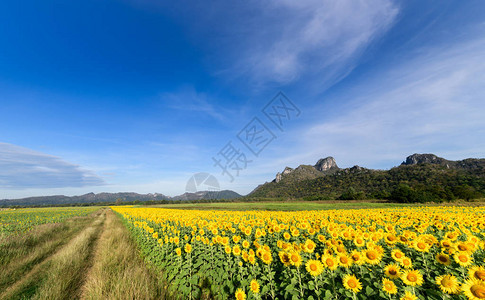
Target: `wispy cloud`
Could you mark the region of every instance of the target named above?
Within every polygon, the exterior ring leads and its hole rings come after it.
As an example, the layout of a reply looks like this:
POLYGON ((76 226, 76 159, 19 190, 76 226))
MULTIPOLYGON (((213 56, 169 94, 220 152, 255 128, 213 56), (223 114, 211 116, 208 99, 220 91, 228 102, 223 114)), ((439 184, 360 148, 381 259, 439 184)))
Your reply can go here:
POLYGON ((160 1, 146 0, 142 1, 130 1, 137 7, 159 8, 164 14, 168 12, 172 13, 175 19, 186 27, 190 37, 200 47, 206 50, 208 69, 223 78, 249 82, 252 89, 267 85, 292 83, 303 77, 307 80, 315 77, 321 87, 327 87, 349 73, 355 66, 359 57, 369 44, 384 33, 390 28, 399 12, 398 6, 392 0, 378 0, 370 2, 346 0, 336 1, 327 0, 279 1, 274 0, 268 1, 212 1, 209 6, 206 2, 179 1, 174 5, 172 1, 169 6, 160 1))
POLYGON ((244 41, 237 52, 240 58, 233 69, 243 73, 249 73, 254 80, 261 83, 270 81, 282 84, 292 82, 303 76, 307 78, 317 76, 320 85, 330 85, 350 72, 355 65, 356 60, 367 46, 390 27, 398 12, 398 8, 390 1, 380 0, 371 4, 365 2, 351 1, 273 1, 263 4, 259 4, 260 19, 255 21, 252 25, 252 40, 249 44, 244 41))
POLYGON ((458 45, 445 47, 422 49, 422 55, 400 65, 395 66, 365 81, 344 95, 338 95, 355 100, 342 108, 342 112, 338 117, 320 122, 311 126, 304 137, 305 149, 314 149, 314 156, 324 153, 343 158, 345 164, 349 165, 363 163, 374 167, 391 162, 397 162, 406 155, 416 152, 433 152, 451 159, 461 159, 467 157, 483 156, 485 129, 485 103, 483 99, 485 92, 485 40, 481 39, 458 45))
POLYGON ((204 93, 198 92, 192 87, 185 87, 176 92, 164 93, 161 94, 160 97, 166 107, 177 110, 184 111, 194 112, 202 114, 210 117, 220 121, 223 121, 227 119, 226 113, 229 112, 221 107, 217 107, 210 103, 208 95, 204 93))
POLYGON ((6 143, 0 143, 0 187, 8 189, 49 188, 75 187, 98 186, 105 184, 104 180, 96 175, 92 172, 83 169, 79 166, 65 161, 60 158, 35 151, 22 147, 6 143))

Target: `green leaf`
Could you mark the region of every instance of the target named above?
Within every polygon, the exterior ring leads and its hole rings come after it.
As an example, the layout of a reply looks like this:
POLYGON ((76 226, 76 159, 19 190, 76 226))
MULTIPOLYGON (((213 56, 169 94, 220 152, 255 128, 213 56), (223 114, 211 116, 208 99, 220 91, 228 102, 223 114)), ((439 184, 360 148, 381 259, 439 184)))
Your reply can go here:
POLYGON ((374 290, 369 286, 367 286, 366 289, 366 295, 368 296, 372 296, 370 295, 374 294, 374 290))

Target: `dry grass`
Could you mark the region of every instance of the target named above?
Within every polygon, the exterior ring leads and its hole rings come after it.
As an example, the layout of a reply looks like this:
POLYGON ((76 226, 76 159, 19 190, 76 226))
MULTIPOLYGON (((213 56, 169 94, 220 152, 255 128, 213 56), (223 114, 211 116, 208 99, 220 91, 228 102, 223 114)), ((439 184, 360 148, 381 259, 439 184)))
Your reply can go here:
POLYGON ((91 252, 93 243, 98 236, 99 228, 102 227, 105 217, 104 213, 98 215, 91 225, 84 229, 63 247, 43 262, 36 265, 33 269, 14 284, 8 288, 0 295, 0 299, 73 299, 82 282, 82 278, 89 262, 88 258, 91 252))
POLYGON ((2 271, 0 274, 0 290, 4 289, 20 279, 34 267, 48 258, 61 247, 68 243, 71 238, 78 233, 92 221, 92 217, 86 217, 73 220, 69 220, 63 223, 41 225, 37 228, 21 236, 9 236, 3 239, 0 244, 0 264, 2 271))
POLYGON ((105 229, 100 238, 97 247, 94 257, 94 265, 88 273, 86 281, 82 289, 82 299, 159 299, 164 298, 156 278, 146 267, 144 262, 138 255, 135 245, 131 238, 129 233, 117 216, 112 211, 108 211, 105 229))
POLYGON ((33 231, 23 236, 10 237, 2 240, 0 248, 0 299, 166 299, 158 279, 147 267, 139 255, 136 245, 127 229, 116 215, 111 210, 103 209, 88 217, 71 219, 61 224, 40 226, 33 231))

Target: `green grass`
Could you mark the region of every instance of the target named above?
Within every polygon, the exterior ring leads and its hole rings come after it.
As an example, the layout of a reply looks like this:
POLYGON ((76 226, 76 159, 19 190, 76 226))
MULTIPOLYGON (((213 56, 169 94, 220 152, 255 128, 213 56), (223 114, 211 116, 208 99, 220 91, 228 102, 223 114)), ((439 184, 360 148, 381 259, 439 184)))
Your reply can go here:
MULTIPOLYGON (((310 202, 300 201, 298 202, 239 202, 217 203, 187 203, 164 205, 158 205, 156 207, 176 209, 189 209, 212 210, 238 210, 242 211, 249 210, 261 210, 284 211, 313 210, 344 209, 373 208, 380 208, 401 207, 406 205, 401 204, 366 202, 348 202, 344 203, 328 202, 310 202)), ((150 208, 154 206, 146 206, 150 208)))
POLYGON ((171 209, 216 210, 237 210, 239 211, 254 210, 287 211, 312 210, 352 209, 388 208, 425 206, 444 205, 476 205, 478 206, 485 205, 485 199, 481 199, 481 201, 469 202, 460 201, 456 202, 437 204, 433 203, 421 204, 407 204, 391 203, 380 201, 297 201, 259 202, 229 202, 207 203, 186 203, 150 206, 144 206, 147 207, 157 207, 171 209))
MULTIPOLYGON (((98 210, 88 216, 69 218, 59 223, 34 226, 27 232, 13 232, 7 235, 0 235, 0 299, 166 299, 163 288, 164 286, 158 275, 147 268, 130 233, 119 218, 108 208, 95 208, 98 210)), ((48 209, 43 210, 48 213, 48 209)))
POLYGON ((81 299, 165 299, 167 298, 158 281, 157 276, 147 269, 143 260, 138 254, 137 246, 121 220, 113 211, 109 210, 106 214, 106 225, 101 235, 93 258, 94 264, 88 273, 82 291, 81 299))

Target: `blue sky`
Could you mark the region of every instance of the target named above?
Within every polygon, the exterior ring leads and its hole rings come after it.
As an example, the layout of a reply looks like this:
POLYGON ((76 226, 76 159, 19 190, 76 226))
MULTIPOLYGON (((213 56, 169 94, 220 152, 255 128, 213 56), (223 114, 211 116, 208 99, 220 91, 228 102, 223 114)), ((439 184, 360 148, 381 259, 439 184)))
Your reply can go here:
POLYGON ((55 194, 76 195, 91 192, 133 191, 143 193, 161 193, 172 196, 183 193, 188 179, 197 171, 215 174, 222 188, 246 194, 259 184, 270 180, 287 165, 314 164, 320 157, 333 156, 341 167, 359 166, 386 169, 397 165, 412 153, 434 153, 449 159, 485 156, 485 6, 484 1, 307 1, 179 2, 167 4, 155 0, 93 1, 27 1, 22 2, 2 1, 0 8, 0 199, 55 194), (236 136, 255 116, 276 136, 256 157, 236 136), (300 116, 292 115, 280 130, 264 116, 262 109, 281 90, 300 110, 300 116), (229 141, 250 161, 233 181, 212 161, 229 141))

